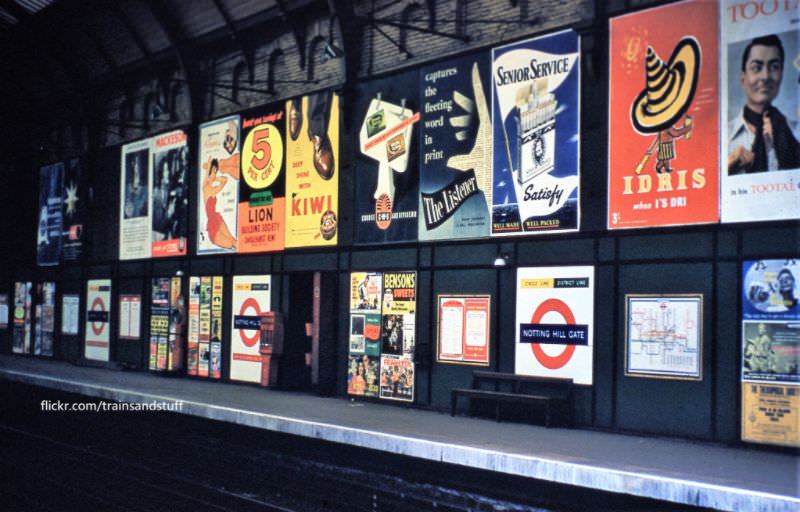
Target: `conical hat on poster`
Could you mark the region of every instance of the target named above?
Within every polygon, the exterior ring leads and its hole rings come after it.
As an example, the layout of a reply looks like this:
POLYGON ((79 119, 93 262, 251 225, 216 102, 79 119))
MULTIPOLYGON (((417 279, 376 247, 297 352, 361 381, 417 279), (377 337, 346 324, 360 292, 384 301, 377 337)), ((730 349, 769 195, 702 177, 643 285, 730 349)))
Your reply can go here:
POLYGON ((646 51, 646 86, 632 104, 631 117, 635 128, 642 133, 652 133, 662 131, 676 122, 689 109, 696 89, 701 57, 698 44, 693 37, 685 37, 676 45, 666 65, 649 45, 646 51))

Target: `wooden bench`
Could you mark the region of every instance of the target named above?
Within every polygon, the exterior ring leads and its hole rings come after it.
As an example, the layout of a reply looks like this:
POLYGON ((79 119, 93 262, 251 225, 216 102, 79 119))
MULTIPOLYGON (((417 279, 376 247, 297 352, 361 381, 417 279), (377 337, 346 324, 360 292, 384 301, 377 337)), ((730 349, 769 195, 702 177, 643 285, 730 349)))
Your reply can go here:
POLYGON ((572 379, 528 376, 500 372, 482 371, 473 371, 472 388, 455 388, 451 390, 451 416, 455 415, 459 396, 464 396, 471 399, 481 399, 495 402, 495 419, 499 422, 500 403, 515 403, 541 405, 545 406, 545 427, 551 427, 555 409, 560 409, 565 415, 567 419, 567 424, 571 424, 572 395, 573 383, 572 379), (485 389, 482 384, 491 384, 493 389, 485 389))

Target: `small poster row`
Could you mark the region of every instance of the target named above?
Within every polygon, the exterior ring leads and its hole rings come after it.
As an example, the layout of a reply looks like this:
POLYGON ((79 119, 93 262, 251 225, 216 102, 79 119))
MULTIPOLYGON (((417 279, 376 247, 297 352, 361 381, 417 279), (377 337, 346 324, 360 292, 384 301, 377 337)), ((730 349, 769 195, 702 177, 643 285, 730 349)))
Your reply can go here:
POLYGON ((182 292, 182 277, 159 277, 151 280, 150 336, 148 369, 155 371, 162 371, 171 372, 183 369, 184 365, 184 333, 186 321, 186 314, 185 299, 182 292))
POLYGON ((222 320, 223 276, 191 276, 189 280, 189 307, 187 345, 187 374, 194 376, 215 379, 220 379, 222 374, 222 320))

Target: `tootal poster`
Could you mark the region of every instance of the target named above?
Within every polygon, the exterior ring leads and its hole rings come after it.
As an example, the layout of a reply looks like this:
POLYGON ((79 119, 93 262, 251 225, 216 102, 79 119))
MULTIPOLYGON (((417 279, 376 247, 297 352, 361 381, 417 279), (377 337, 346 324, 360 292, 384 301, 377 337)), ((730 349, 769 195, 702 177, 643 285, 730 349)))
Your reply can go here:
POLYGON ((516 348, 515 374, 549 377, 572 378, 575 384, 591 385, 593 381, 593 314, 594 292, 594 268, 590 266, 575 267, 555 267, 519 268, 517 274, 516 348))
POLYGON ((119 237, 119 258, 122 260, 148 258, 151 256, 151 217, 150 186, 152 175, 150 161, 150 139, 146 139, 122 146, 121 159, 120 214, 119 237))
POLYGON ((182 129, 152 137, 152 165, 153 171, 152 204, 152 257, 162 257, 183 255, 187 254, 188 213, 188 180, 189 166, 187 135, 182 129))
POLYGON ((260 313, 270 311, 271 303, 270 289, 271 279, 269 275, 257 275, 253 276, 233 276, 230 372, 231 380, 257 383, 261 382, 262 360, 259 350, 261 321, 260 313))
POLYGON ((718 3, 697 0, 671 4, 611 19, 610 23, 608 211, 607 224, 609 229, 636 228, 718 222, 719 215, 718 158, 717 143, 719 139, 718 116, 718 3))
POLYGON ((199 127, 199 149, 197 183, 198 190, 197 201, 197 254, 232 253, 237 251, 238 241, 237 237, 238 201, 240 170, 240 117, 236 115, 204 123, 199 127))
POLYGON ((87 359, 108 362, 110 349, 111 279, 98 279, 87 281, 85 340, 84 357, 87 359))
POLYGON ((305 247, 334 246, 338 243, 339 221, 338 188, 341 165, 339 149, 339 96, 331 91, 324 91, 290 100, 286 104, 286 210, 285 247, 305 247))
POLYGON ((238 239, 238 252, 243 253, 273 251, 283 250, 285 230, 285 176, 284 121, 285 113, 282 104, 275 104, 242 115, 242 136, 241 179, 239 184, 238 239))
POLYGON ((722 222, 794 219, 800 218, 800 195, 797 190, 800 176, 800 85, 798 81, 800 42, 797 20, 800 15, 800 2, 746 2, 742 0, 722 1, 719 11, 721 30, 721 92, 720 96, 721 156, 720 163, 722 222))
POLYGON ((37 264, 41 266, 50 266, 57 265, 61 256, 62 234, 62 183, 64 167, 61 162, 40 168, 39 199, 39 215, 37 241, 37 264))
POLYGON ((492 189, 492 138, 490 107, 491 92, 488 80, 491 65, 489 52, 485 52, 423 68, 420 73, 420 102, 421 108, 419 152, 420 190, 418 213, 418 231, 420 240, 473 238, 489 236, 492 189))
POLYGON ((418 232, 419 170, 418 145, 420 113, 419 108, 419 79, 417 70, 359 84, 355 107, 356 119, 360 122, 359 147, 354 161, 355 209, 354 242, 358 244, 416 241, 418 232))
POLYGON ((492 102, 493 151, 492 236, 571 231, 577 230, 579 223, 579 191, 580 47, 579 36, 572 30, 557 33, 493 49, 492 56, 493 97, 492 102))

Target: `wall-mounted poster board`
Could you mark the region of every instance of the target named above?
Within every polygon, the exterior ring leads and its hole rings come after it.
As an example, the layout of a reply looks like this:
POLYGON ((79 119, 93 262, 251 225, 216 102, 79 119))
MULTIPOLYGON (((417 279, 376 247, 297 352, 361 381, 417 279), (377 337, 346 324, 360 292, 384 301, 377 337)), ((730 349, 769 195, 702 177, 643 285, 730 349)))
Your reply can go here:
POLYGON ((458 363, 488 366, 490 359, 490 344, 491 300, 490 295, 437 295, 437 302, 437 361, 441 363, 458 363))
POLYGON ((150 351, 149 370, 173 372, 183 368, 184 351, 183 346, 187 312, 182 291, 182 279, 178 277, 161 277, 152 279, 150 330, 150 351))
POLYGON ((110 355, 110 333, 111 279, 106 279, 87 280, 86 324, 85 329, 85 341, 84 358, 91 360, 108 362, 110 355))
POLYGON ((187 135, 180 129, 150 138, 152 145, 152 227, 151 236, 153 257, 167 257, 187 254, 189 165, 187 135))
POLYGON ((199 128, 199 150, 197 176, 198 197, 197 206, 197 254, 232 253, 237 251, 238 201, 240 170, 240 117, 236 115, 203 123, 199 128))
POLYGON ((120 311, 119 316, 119 339, 137 340, 140 338, 141 314, 141 295, 135 295, 128 294, 119 296, 119 307, 120 311))
POLYGON ((189 307, 187 355, 187 373, 194 376, 220 379, 222 368, 222 310, 223 276, 191 276, 189 283, 189 307))
POLYGON ((260 383, 262 372, 262 357, 259 350, 261 327, 261 314, 270 311, 271 305, 271 277, 267 275, 233 276, 230 370, 230 379, 243 382, 260 383))
POLYGON ((571 378, 575 384, 591 385, 593 381, 593 323, 594 301, 594 266, 576 267, 539 267, 519 268, 517 272, 517 297, 515 374, 548 377, 571 378))
POLYGON ((150 139, 139 141, 124 145, 121 151, 120 203, 119 248, 119 256, 120 260, 147 258, 151 257, 151 219, 150 184, 152 180, 152 172, 150 158, 150 139))
POLYGON ((76 294, 64 294, 62 297, 62 314, 61 333, 67 335, 79 335, 80 307, 80 296, 76 294))
POLYGON ((741 372, 742 388, 742 422, 741 435, 743 440, 759 443, 800 447, 800 303, 800 288, 797 283, 800 278, 800 259, 780 259, 776 260, 751 260, 743 262, 742 275, 742 367, 741 372))
POLYGON ((625 375, 630 376, 698 380, 702 380, 702 346, 703 298, 702 294, 637 295, 630 294, 626 296, 626 358, 625 375))
POLYGON ((54 352, 55 324, 55 306, 56 282, 44 282, 36 284, 35 303, 35 313, 34 344, 33 351, 34 355, 52 357, 54 352))

